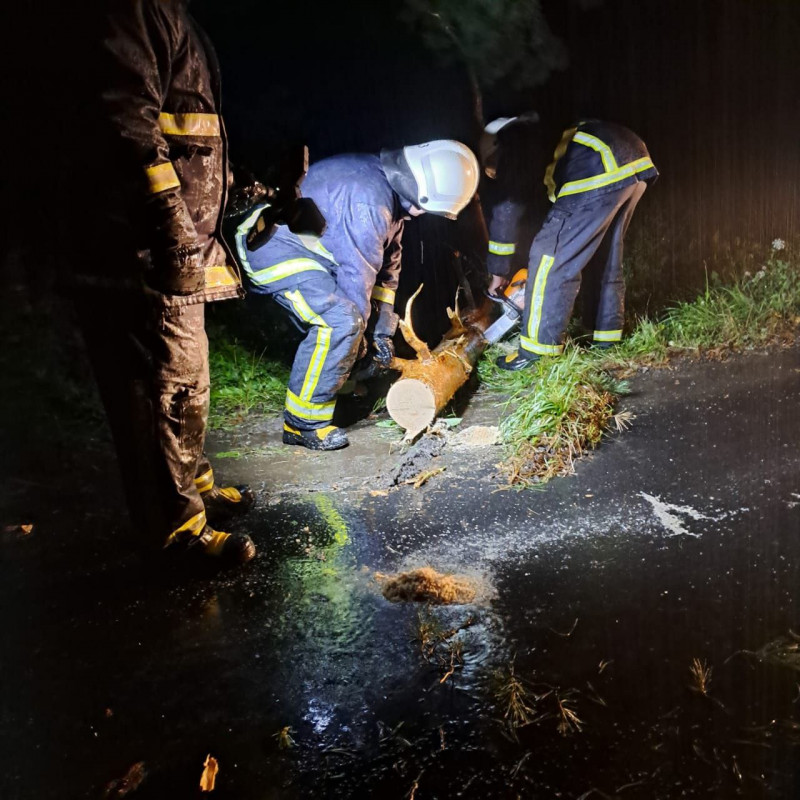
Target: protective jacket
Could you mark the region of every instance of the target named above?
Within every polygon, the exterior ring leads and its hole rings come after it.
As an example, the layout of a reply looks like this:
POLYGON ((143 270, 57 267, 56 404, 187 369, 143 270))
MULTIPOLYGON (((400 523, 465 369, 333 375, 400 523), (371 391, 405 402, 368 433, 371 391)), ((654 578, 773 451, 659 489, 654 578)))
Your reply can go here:
POLYGON ((313 199, 327 222, 327 227, 321 238, 294 234, 282 225, 267 244, 253 253, 247 250, 244 237, 263 206, 258 206, 237 232, 237 251, 254 291, 271 294, 281 291, 286 286, 312 278, 315 270, 324 270, 334 277, 342 295, 354 303, 366 326, 371 316, 372 306, 376 308, 375 335, 393 335, 397 326, 397 317, 393 310, 401 263, 401 241, 406 211, 387 179, 378 156, 365 154, 346 154, 325 159, 312 165, 302 185, 303 196, 313 199))
MULTIPOLYGON (((544 181, 550 201, 575 196, 577 202, 589 202, 600 195, 617 191, 637 182, 654 180, 658 175, 645 144, 635 133, 618 124, 596 120, 587 120, 565 130, 555 151, 553 160, 546 169, 544 181)), ((489 252, 487 267, 490 273, 505 276, 510 272, 511 259, 516 249, 519 222, 526 207, 532 201, 517 188, 504 191, 502 186, 497 187, 504 195, 495 206, 489 221, 489 252)), ((511 181, 513 187, 518 187, 520 178, 530 180, 526 165, 519 163, 520 142, 504 143, 501 137, 501 154, 498 166, 498 182, 511 181), (514 151, 503 156, 503 147, 514 151)), ((513 123, 507 127, 511 130, 516 127, 513 123)))
POLYGON ((106 33, 100 54, 96 141, 99 153, 94 158, 91 205, 91 248, 86 248, 75 271, 79 283, 111 288, 141 285, 142 279, 158 288, 160 272, 184 273, 203 269, 205 288, 172 301, 181 305, 241 295, 240 281, 234 260, 221 239, 221 225, 228 183, 227 142, 220 112, 220 79, 217 58, 207 37, 187 13, 185 0, 131 0, 108 4, 106 33))
POLYGON ((288 383, 284 416, 287 425, 300 429, 326 428, 333 418, 336 396, 353 366, 367 322, 372 319, 375 336, 394 334, 398 320, 393 308, 400 268, 402 232, 406 213, 402 202, 390 185, 378 156, 358 154, 332 157, 312 165, 302 186, 303 195, 312 198, 328 224, 322 237, 296 235, 283 225, 265 245, 251 252, 246 245, 247 232, 256 221, 263 206, 257 206, 237 230, 236 243, 238 254, 253 291, 271 295, 306 334, 297 351, 288 383))

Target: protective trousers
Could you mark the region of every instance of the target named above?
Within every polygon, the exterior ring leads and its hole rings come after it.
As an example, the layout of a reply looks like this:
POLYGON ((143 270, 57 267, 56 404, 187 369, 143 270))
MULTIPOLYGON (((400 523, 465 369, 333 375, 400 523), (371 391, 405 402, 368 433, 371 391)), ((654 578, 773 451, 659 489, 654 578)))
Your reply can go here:
POLYGON ((582 274, 586 267, 591 298, 585 309, 584 320, 593 331, 593 340, 597 342, 615 342, 621 340, 624 317, 624 279, 622 270, 623 240, 634 211, 646 187, 645 181, 639 181, 619 189, 601 194, 591 192, 557 199, 531 246, 529 257, 529 269, 520 339, 520 349, 533 355, 559 355, 563 350, 563 341, 581 283, 582 274))
POLYGON ((286 423, 293 427, 306 430, 330 426, 334 411, 337 392, 347 379, 357 355, 364 328, 363 318, 355 304, 341 293, 334 277, 325 270, 299 273, 294 280, 284 278, 271 294, 280 306, 290 313, 305 335, 297 350, 291 372, 286 396, 284 416, 286 423))
POLYGON ((203 453, 209 402, 208 345, 204 327, 204 303, 182 306, 171 305, 168 298, 157 293, 105 292, 97 291, 76 297, 75 308, 114 440, 130 514, 146 548, 162 548, 168 541, 200 534, 206 523, 203 495, 214 487, 213 472, 203 453))

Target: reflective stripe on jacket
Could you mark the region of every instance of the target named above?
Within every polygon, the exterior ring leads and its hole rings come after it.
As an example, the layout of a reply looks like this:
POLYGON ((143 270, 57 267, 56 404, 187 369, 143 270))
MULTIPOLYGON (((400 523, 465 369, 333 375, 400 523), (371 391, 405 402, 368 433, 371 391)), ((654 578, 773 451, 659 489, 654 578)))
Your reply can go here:
POLYGON ((366 324, 371 314, 371 306, 376 306, 379 314, 375 334, 392 334, 397 324, 393 308, 401 264, 401 237, 406 213, 388 181, 377 156, 366 154, 347 154, 332 157, 312 164, 302 185, 302 195, 313 199, 327 222, 327 229, 321 238, 296 235, 281 225, 267 244, 255 251, 248 251, 244 242, 248 230, 258 216, 257 210, 239 228, 237 234, 237 252, 254 291, 272 293, 283 288, 283 281, 294 280, 303 272, 303 279, 313 276, 314 269, 324 269, 335 276, 341 292, 356 305, 366 324))
POLYGON ((644 142, 633 132, 621 125, 597 120, 590 120, 581 122, 565 131, 555 151, 553 160, 546 170, 544 181, 551 203, 560 197, 588 192, 603 193, 621 188, 639 180, 654 180, 658 174, 644 142))

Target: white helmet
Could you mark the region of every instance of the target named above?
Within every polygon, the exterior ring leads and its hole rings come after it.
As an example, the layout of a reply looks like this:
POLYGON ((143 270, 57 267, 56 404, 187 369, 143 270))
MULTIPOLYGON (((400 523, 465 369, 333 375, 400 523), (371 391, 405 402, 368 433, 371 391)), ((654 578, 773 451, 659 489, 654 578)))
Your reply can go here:
POLYGON ((518 121, 522 123, 535 123, 539 121, 539 114, 534 111, 529 111, 515 117, 500 117, 490 122, 486 125, 482 134, 479 146, 481 159, 485 174, 490 178, 494 179, 496 175, 499 143, 498 134, 507 126, 518 121))
POLYGON ((476 157, 468 147, 456 140, 437 140, 403 148, 403 155, 416 183, 417 195, 413 200, 414 205, 426 212, 455 219, 460 211, 467 205, 477 190, 480 170, 476 157))

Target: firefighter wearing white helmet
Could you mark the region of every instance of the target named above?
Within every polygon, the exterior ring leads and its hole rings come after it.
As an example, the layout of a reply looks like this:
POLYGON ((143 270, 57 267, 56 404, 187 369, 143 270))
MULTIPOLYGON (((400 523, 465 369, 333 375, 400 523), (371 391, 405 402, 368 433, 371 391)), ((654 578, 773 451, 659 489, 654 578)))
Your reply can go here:
POLYGON ((397 326, 394 302, 401 264, 401 239, 405 219, 427 212, 454 219, 470 201, 478 186, 479 164, 468 147, 454 140, 441 140, 370 154, 338 155, 312 164, 301 188, 304 196, 313 199, 328 225, 321 237, 294 234, 285 226, 279 226, 273 237, 256 251, 247 249, 247 234, 261 212, 259 206, 239 228, 236 239, 238 255, 252 291, 272 296, 305 334, 295 356, 287 390, 284 417, 283 443, 319 450, 334 450, 349 444, 345 432, 332 423, 337 393, 347 378, 360 351, 366 352, 364 333, 370 335, 372 356, 379 365, 388 368, 394 355, 392 338, 397 326))

